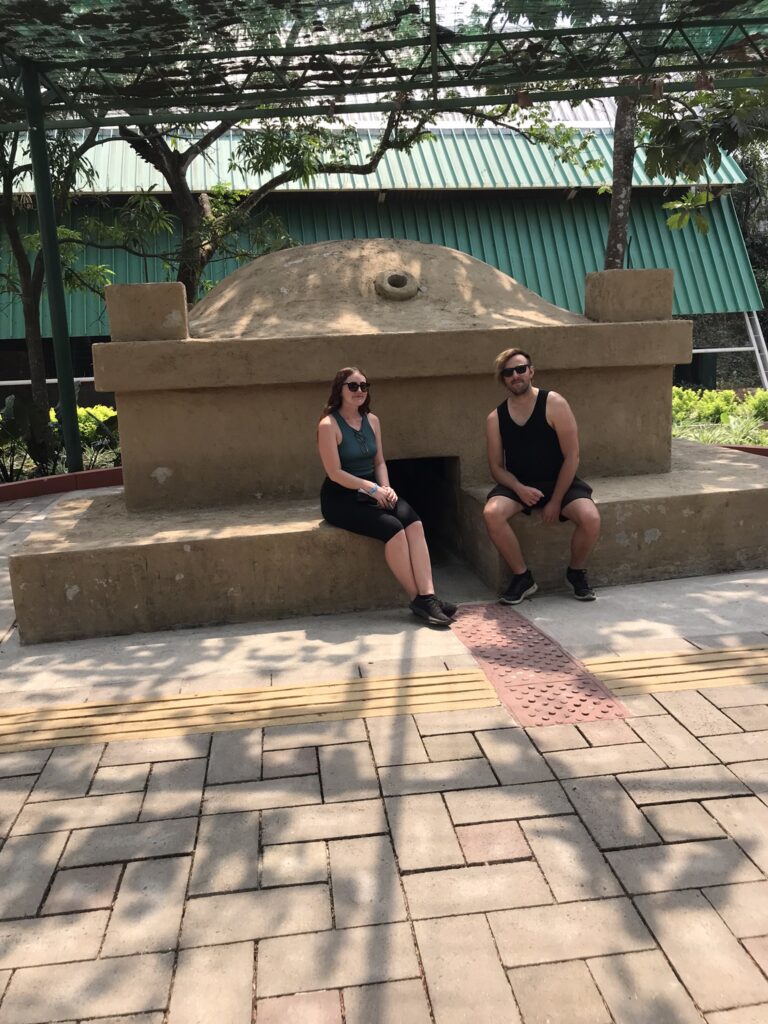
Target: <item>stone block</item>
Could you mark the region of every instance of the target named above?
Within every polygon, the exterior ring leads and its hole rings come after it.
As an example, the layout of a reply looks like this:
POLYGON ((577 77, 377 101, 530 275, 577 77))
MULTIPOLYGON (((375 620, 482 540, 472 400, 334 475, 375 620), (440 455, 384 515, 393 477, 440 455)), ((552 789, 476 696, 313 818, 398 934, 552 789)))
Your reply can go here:
POLYGON ((316 750, 312 747, 267 751, 263 755, 262 771, 264 779, 269 779, 318 773, 318 762, 316 750))
POLYGON ((531 727, 525 731, 540 752, 547 752, 586 747, 588 742, 574 725, 554 725, 548 726, 531 727))
MULTIPOLYGON (((257 979, 257 994, 259 998, 293 993, 363 985, 419 977, 420 971, 409 925, 405 922, 325 931, 267 939, 260 943, 257 979)), ((308 890, 293 890, 302 894, 308 890)))
POLYGON ((72 834, 61 861, 62 867, 71 867, 191 853, 194 847, 198 819, 177 819, 167 822, 145 822, 123 825, 116 825, 80 830, 72 834))
POLYGON ((471 709, 456 711, 426 712, 414 716, 421 737, 454 732, 474 732, 480 730, 494 730, 502 728, 521 728, 504 707, 498 707, 471 709))
POLYGON ((758 760, 768 758, 768 730, 757 731, 710 737, 703 740, 705 744, 716 756, 721 761, 727 764, 732 762, 758 760))
POLYGON ((445 800, 452 820, 457 825, 503 820, 509 820, 572 813, 572 808, 559 783, 553 782, 517 785, 446 794, 445 800))
POLYGON ((29 801, 47 801, 79 797, 84 797, 87 793, 104 749, 102 744, 86 744, 60 747, 53 751, 40 775, 29 801))
POLYGON ((489 822, 457 827, 456 834, 468 864, 479 864, 527 859, 533 856, 519 825, 516 821, 489 822))
POLYGON ((356 800, 362 800, 379 796, 378 780, 370 746, 366 743, 349 743, 343 744, 322 746, 318 750, 324 801, 329 803, 356 800))
POLYGON ((189 888, 191 895, 258 888, 259 815, 256 811, 203 816, 200 822, 189 888))
POLYGON ((730 884, 704 889, 704 894, 723 920, 731 932, 738 938, 747 938, 768 935, 768 880, 744 884, 730 884))
POLYGON ((436 1021, 440 1024, 465 1024, 468 1020, 478 1024, 520 1024, 520 1017, 509 985, 499 961, 491 931, 486 920, 478 915, 446 919, 417 921, 414 925, 428 990, 436 1021))
POLYGON ((724 766, 715 765, 690 768, 666 769, 623 774, 617 777, 635 803, 639 805, 672 802, 694 801, 731 796, 749 795, 749 790, 724 766))
POLYGON ((369 718, 366 723, 375 762, 378 767, 391 765, 428 762, 429 758, 419 732, 412 716, 401 715, 369 718))
POLYGON ((64 1021, 121 1014, 142 1013, 166 1009, 171 983, 174 955, 168 953, 152 955, 100 960, 41 967, 16 971, 0 1009, 0 1024, 36 1024, 43 1021, 64 1021))
POLYGON ((80 868, 59 871, 56 875, 42 910, 42 914, 54 914, 111 908, 122 870, 122 866, 118 864, 80 868))
POLYGON ((0 839, 4 839, 24 804, 36 780, 36 776, 27 776, 0 779, 0 839))
POLYGON ((658 836, 615 778, 607 776, 564 781, 563 788, 600 849, 648 845, 658 841, 658 836))
POLYGON ((670 716, 655 716, 638 719, 634 726, 635 731, 662 759, 671 768, 710 764, 715 763, 717 759, 682 726, 670 716))
POLYGON ((172 761, 160 763, 153 766, 139 820, 153 820, 195 816, 199 814, 206 771, 206 759, 199 759, 172 761))
POLYGON ((185 286, 178 282, 120 285, 106 285, 105 294, 111 337, 116 342, 178 340, 184 340, 189 337, 185 286))
POLYGON ((368 742, 364 721, 360 719, 349 719, 340 721, 281 726, 266 728, 264 735, 264 750, 270 750, 354 742, 368 742))
POLYGON ((464 864, 464 858, 443 800, 437 793, 387 798, 386 803, 392 837, 401 872, 464 864))
POLYGON ((183 948, 223 944, 303 932, 315 932, 330 928, 332 923, 328 887, 324 885, 309 885, 300 887, 243 892, 212 896, 202 896, 188 901, 184 918, 180 944, 183 948))
POLYGON ((664 763, 649 747, 641 743, 635 743, 549 753, 545 756, 550 767, 558 778, 573 778, 602 775, 612 775, 628 771, 643 771, 664 767, 664 763))
POLYGON ((515 968, 509 972, 510 981, 516 998, 526 1024, 612 1024, 612 1019, 605 1006, 585 964, 578 961, 569 961, 564 963, 515 968))
POLYGON ((740 799, 710 800, 704 802, 704 807, 722 825, 725 830, 764 873, 768 873, 768 807, 754 796, 740 799))
POLYGON ((109 924, 102 952, 103 957, 165 951, 176 947, 191 864, 191 857, 175 857, 166 859, 150 860, 127 864, 109 924))
POLYGON ((716 706, 721 709, 768 703, 768 684, 762 683, 735 686, 715 687, 707 687, 705 691, 706 698, 716 706))
POLYGON ((615 1021, 624 1024, 701 1024, 701 1016, 687 993, 675 976, 664 956, 657 950, 641 952, 588 960, 588 966, 615 1021))
POLYGON ((631 718, 642 717, 649 715, 656 715, 664 713, 664 708, 649 694, 639 694, 633 695, 623 696, 621 701, 631 718))
MULTIPOLYGON (((346 1024, 431 1024, 432 1020, 424 987, 420 980, 411 980, 377 984, 358 987, 346 988, 343 993, 344 1000, 346 1024)), ((287 1024, 287 1022, 275 1020, 272 1024, 287 1024)))
POLYGON ((386 835, 362 838, 331 841, 329 845, 335 924, 337 928, 402 921, 408 919, 391 843, 386 835))
POLYGON ((449 734, 425 737, 423 743, 431 761, 447 761, 482 757, 483 754, 474 736, 470 733, 453 733, 449 734))
POLYGON ((476 734, 478 741, 494 772, 502 784, 534 783, 551 779, 552 773, 541 755, 522 729, 518 730, 504 729, 500 730, 481 731, 476 734))
POLYGON ((262 817, 262 841, 264 845, 299 842, 323 839, 344 838, 389 832, 380 799, 294 808, 283 808, 264 811, 262 817))
POLYGON ((320 991, 258 1000, 256 1006, 258 1024, 341 1024, 342 1020, 339 993, 335 991, 320 991))
POLYGON ((11 918, 35 915, 46 891, 68 837, 66 832, 39 834, 8 839, 0 852, 0 877, 2 881, 0 888, 0 917, 11 918))
POLYGON ((602 855, 589 836, 582 823, 574 816, 524 821, 521 826, 548 883, 557 900, 564 901, 619 895, 622 890, 602 855))
POLYGON ((262 770, 262 753, 263 731, 259 729, 246 729, 227 732, 216 733, 212 736, 207 779, 208 785, 260 780, 262 770))
POLYGON ((756 1006, 742 1007, 726 1011, 706 1015, 707 1024, 768 1024, 768 1003, 756 1006))
POLYGON ((730 770, 757 796, 766 804, 768 800, 768 760, 759 760, 734 763, 730 766, 730 770))
POLYGON ((594 321, 614 323, 637 321, 670 320, 672 316, 674 270, 660 269, 605 270, 587 273, 585 280, 585 316, 594 321))
POLYGON ((629 900, 618 898, 503 911, 490 914, 488 918, 497 943, 502 962, 507 968, 631 952, 654 948, 655 943, 629 900))
POLYGON ((105 766, 175 760, 186 760, 208 756, 211 738, 209 734, 192 734, 187 736, 137 740, 122 740, 109 743, 101 759, 101 765, 105 766))
POLYGON ((749 882, 762 878, 761 872, 747 859, 737 845, 728 838, 681 843, 608 853, 607 858, 629 894, 685 889, 736 882, 749 882))
POLYGON ((257 782, 247 782, 206 787, 203 802, 203 815, 296 806, 319 803, 322 799, 318 780, 316 776, 300 776, 289 778, 274 779, 257 782))
POLYGON ((693 690, 679 692, 661 693, 656 694, 656 700, 670 713, 691 733, 696 736, 708 736, 738 732, 732 720, 720 711, 700 693, 693 690))
POLYGON ((97 796, 144 791, 151 764, 132 764, 99 768, 95 772, 89 792, 89 796, 97 796))
POLYGON ((498 786, 497 781, 486 760, 482 758, 468 760, 450 761, 389 767, 380 769, 379 775, 384 796, 392 796, 466 789, 484 786, 498 786))
POLYGON ((29 751, 0 754, 0 778, 36 774, 40 773, 52 752, 50 748, 29 751))
POLYGON ((694 840, 722 838, 725 834, 722 829, 707 811, 697 802, 652 805, 643 807, 645 814, 666 843, 684 842, 694 840))
POLYGON ((19 968, 81 960, 94 959, 98 954, 109 916, 108 911, 98 911, 53 918, 33 918, 0 922, 0 968, 19 968))
POLYGON ((541 872, 534 862, 523 861, 515 863, 472 866, 429 872, 420 872, 405 876, 403 880, 411 915, 414 919, 443 917, 479 913, 516 907, 551 903, 552 896, 541 872))
POLYGON ((253 1005, 254 947, 251 941, 224 946, 180 950, 167 1024, 208 1024, 215 1020, 229 1024, 251 1024, 253 1017, 253 1005))
POLYGON ((45 832, 84 829, 135 821, 139 814, 143 798, 143 793, 131 793, 60 800, 37 803, 28 803, 17 819, 12 831, 13 836, 45 832))
POLYGON ((262 856, 262 887, 266 888, 278 886, 294 885, 328 881, 328 867, 325 842, 306 842, 265 847, 262 856))
POLYGON ((612 746, 640 742, 636 733, 621 719, 579 723, 579 730, 586 738, 592 746, 612 746))
POLYGON ((729 709, 726 720, 730 721, 732 727, 728 730, 719 730, 723 732, 738 733, 740 728, 747 731, 759 731, 768 729, 768 706, 764 704, 733 708, 729 709))
POLYGON ((699 1007, 705 1012, 729 1008, 734 1006, 768 1001, 768 982, 727 928, 719 916, 698 891, 657 894, 639 897, 636 902, 639 909, 680 979, 699 1007))

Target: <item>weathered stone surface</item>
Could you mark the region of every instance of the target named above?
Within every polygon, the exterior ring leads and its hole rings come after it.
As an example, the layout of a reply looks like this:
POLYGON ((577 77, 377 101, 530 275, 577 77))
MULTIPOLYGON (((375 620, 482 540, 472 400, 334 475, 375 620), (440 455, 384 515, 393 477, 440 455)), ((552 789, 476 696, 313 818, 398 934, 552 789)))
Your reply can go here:
POLYGON ((483 753, 472 733, 452 733, 424 738, 423 743, 431 761, 447 761, 482 757, 483 753))
POLYGON ((592 841, 582 823, 574 816, 524 821, 521 826, 548 883, 557 900, 564 901, 607 896, 620 895, 622 890, 599 850, 592 841))
POLYGON ((388 831, 382 803, 379 799, 295 808, 284 808, 264 811, 262 817, 262 840, 265 845, 297 842, 321 839, 341 838, 383 833, 388 831))
POLYGON ((182 950, 179 955, 167 1024, 210 1024, 214 1021, 230 1024, 250 1024, 253 1018, 252 993, 254 966, 254 947, 252 942, 182 950))
POLYGON ((612 1024, 612 1020, 584 963, 575 961, 518 968, 509 971, 510 981, 526 1024, 612 1024))
POLYGON ((197 823, 197 819, 189 818, 162 822, 145 822, 122 825, 115 825, 81 830, 72 834, 62 858, 61 865, 70 867, 190 853, 194 847, 197 823))
POLYGON ((572 808, 559 784, 555 782, 539 783, 507 786, 466 792, 448 793, 445 798, 451 818, 456 825, 499 820, 521 819, 531 817, 572 813, 572 808))
POLYGON ((319 991, 257 1000, 256 1011, 259 1024, 322 1024, 341 1024, 342 1018, 338 991, 319 991))
POLYGON ((644 845, 658 841, 658 837, 646 819, 616 780, 609 776, 564 781, 563 787, 582 820, 594 838, 598 846, 604 849, 644 845))
POLYGON ((421 736, 426 736, 454 732, 473 732, 479 730, 493 730, 501 728, 520 728, 509 713, 504 707, 494 707, 457 711, 431 712, 414 715, 415 720, 421 736))
POLYGON ((204 816, 200 823, 189 889, 191 895, 258 888, 259 815, 257 811, 204 816))
POLYGON ((748 860, 736 844, 728 838, 651 847, 607 853, 607 858, 629 893, 661 892, 667 890, 694 888, 731 882, 749 882, 762 878, 761 872, 748 860))
POLYGON ((522 906, 552 903, 552 896, 540 870, 532 861, 515 863, 465 867, 431 872, 420 872, 405 876, 403 880, 412 917, 416 919, 441 917, 484 912, 522 906))
POLYGON ((526 729, 526 733, 540 752, 545 752, 587 747, 587 741, 574 725, 555 725, 547 726, 533 727, 526 729))
POLYGON ((696 736, 711 736, 721 734, 739 732, 738 728, 731 719, 720 711, 700 693, 691 690, 687 691, 655 694, 657 701, 669 712, 690 732, 696 736))
POLYGON ((731 932, 738 938, 749 938, 768 934, 768 880, 744 884, 730 884, 704 889, 704 894, 725 922, 731 932))
POLYGON ((670 843, 701 839, 719 838, 725 835, 723 830, 707 811, 700 804, 693 802, 644 806, 644 813, 654 826, 665 842, 670 843))
POLYGON ((604 721, 580 723, 579 729, 587 739, 592 746, 609 746, 639 742, 638 736, 622 719, 604 721))
POLYGON ((0 841, 5 837, 27 798, 36 780, 36 776, 21 776, 12 778, 0 779, 0 841))
POLYGON ((13 753, 6 753, 0 754, 0 778, 36 774, 40 773, 52 752, 50 748, 44 749, 13 753))
POLYGON ((64 832, 25 836, 8 839, 0 852, 0 917, 11 918, 35 915, 69 836, 64 832))
POLYGON ((721 800, 708 800, 703 805, 764 873, 768 873, 768 807, 755 797, 721 800))
POLYGON ((625 744, 549 753, 544 755, 557 778, 572 778, 602 775, 611 775, 628 771, 643 771, 665 767, 663 762, 647 745, 639 743, 625 744))
POLYGON ((209 759, 207 785, 260 780, 261 776, 263 731, 259 729, 248 729, 213 734, 209 759))
POLYGON ((300 806, 300 805, 320 803, 322 799, 318 780, 316 776, 301 776, 253 782, 248 782, 206 787, 203 802, 203 815, 233 812, 253 811, 267 808, 300 806))
POLYGON ((19 835, 87 828, 136 821, 144 798, 142 792, 33 803, 28 803, 18 817, 12 831, 12 835, 19 835))
POLYGON ((387 798, 386 803, 392 837, 401 871, 408 871, 464 864, 464 859, 449 816, 442 799, 437 793, 387 798))
POLYGON ((617 1024, 700 1024, 701 1017, 690 998, 673 973, 663 955, 655 950, 589 960, 588 966, 617 1024))
POLYGON ((101 766, 137 763, 146 763, 173 760, 185 760, 208 756, 211 738, 209 734, 192 734, 187 736, 152 739, 116 741, 108 744, 101 760, 101 766))
POLYGON ((367 743, 349 743, 351 744, 328 745, 319 748, 320 775, 323 789, 323 797, 326 802, 336 802, 365 799, 379 796, 379 788, 377 775, 370 748, 367 743))
POLYGON ((468 865, 527 859, 533 856, 519 824, 515 821, 496 821, 456 827, 456 834, 468 865))
POLYGON ((768 1002, 757 1006, 743 1007, 706 1015, 707 1024, 768 1024, 768 1002))
POLYGON ((671 716, 654 716, 639 719, 634 725, 635 731, 662 759, 669 767, 673 768, 716 763, 716 759, 709 750, 697 740, 671 716))
POLYGON ((407 914, 391 844, 386 836, 374 836, 364 838, 337 840, 329 843, 331 876, 333 891, 335 921, 337 929, 367 924, 376 924, 406 920, 407 914))
POLYGON ((151 820, 193 816, 199 814, 206 769, 206 759, 200 759, 164 762, 153 766, 139 820, 151 820))
POLYGON ((255 892, 239 892, 230 894, 196 898, 188 902, 184 918, 181 939, 181 947, 204 946, 229 943, 295 933, 320 931, 331 927, 330 902, 327 885, 312 885, 255 892))
POLYGON ((103 745, 97 744, 86 744, 60 747, 53 751, 40 776, 30 799, 32 801, 46 801, 85 796, 102 755, 103 745))
POLYGON ((107 911, 95 911, 90 913, 85 913, 54 918, 32 918, 21 920, 0 922, 0 968, 17 968, 96 958, 107 925, 108 915, 107 911))
POLYGON ((732 762, 745 761, 768 758, 768 730, 762 730, 728 735, 709 737, 702 741, 716 756, 721 761, 727 764, 732 762))
POLYGON ((318 882, 326 882, 328 875, 326 846, 324 842, 299 843, 265 847, 262 856, 262 887, 266 888, 270 887, 318 882))
POLYGON ((367 742, 367 736, 363 719, 350 719, 334 722, 314 723, 302 725, 291 725, 267 728, 264 734, 264 751, 297 747, 318 746, 351 742, 367 742))
POLYGON ((714 765, 691 768, 668 769, 632 773, 619 775, 619 780, 637 805, 724 797, 728 796, 749 795, 749 790, 724 766, 714 765))
POLYGON ((541 755, 522 730, 501 729, 503 730, 481 731, 476 734, 479 743, 500 782, 506 784, 534 783, 551 779, 552 773, 541 755))
POLYGON ((482 786, 498 786, 497 780, 484 758, 466 760, 448 761, 381 768, 379 773, 384 797, 464 789, 482 786))
POLYGON ((127 864, 110 921, 102 952, 105 957, 172 950, 177 944, 191 862, 190 856, 151 860, 127 864))
POLYGON ((768 803, 768 760, 759 760, 735 763, 730 766, 730 770, 758 797, 765 803, 768 803))
POLYGON ((96 796, 120 793, 139 792, 144 790, 151 766, 147 764, 132 764, 97 768, 89 792, 89 796, 96 796))
POLYGON ((427 762, 429 757, 412 716, 376 716, 368 719, 366 723, 376 765, 380 767, 385 766, 427 762))
POLYGON ((71 913, 69 912, 111 908, 122 869, 121 864, 108 865, 64 870, 57 873, 43 908, 43 914, 71 913))
POLYGON ((318 773, 318 762, 316 750, 312 747, 267 751, 263 754, 262 767, 264 779, 280 778, 299 775, 314 774, 318 773))
MULTIPOLYGON (((344 999, 346 1024, 428 1024, 432 1023, 424 986, 420 980, 400 981, 344 989, 344 999)), ((276 1020, 273 1024, 284 1024, 276 1020)))

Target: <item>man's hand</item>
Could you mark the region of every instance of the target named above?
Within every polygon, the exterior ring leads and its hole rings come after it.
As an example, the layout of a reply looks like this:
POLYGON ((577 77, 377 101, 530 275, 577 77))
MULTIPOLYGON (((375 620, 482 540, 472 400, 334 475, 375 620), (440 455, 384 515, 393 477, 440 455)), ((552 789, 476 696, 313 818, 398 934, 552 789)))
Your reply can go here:
POLYGON ((542 507, 542 516, 545 523, 555 523, 559 521, 561 510, 560 503, 553 500, 551 500, 542 507))
POLYGON ((515 488, 515 492, 525 506, 532 507, 545 495, 540 490, 534 487, 523 485, 519 485, 515 488))

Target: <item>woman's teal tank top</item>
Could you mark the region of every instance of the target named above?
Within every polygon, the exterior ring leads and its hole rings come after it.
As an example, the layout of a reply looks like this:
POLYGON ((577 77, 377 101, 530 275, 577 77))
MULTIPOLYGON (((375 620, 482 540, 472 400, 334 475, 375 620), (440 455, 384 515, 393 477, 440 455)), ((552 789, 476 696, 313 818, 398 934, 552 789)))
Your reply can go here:
POLYGON ((341 468, 352 475, 372 480, 374 479, 374 457, 377 452, 376 438, 367 416, 363 413, 360 431, 354 430, 344 419, 336 409, 332 413, 342 432, 342 439, 338 447, 341 468))

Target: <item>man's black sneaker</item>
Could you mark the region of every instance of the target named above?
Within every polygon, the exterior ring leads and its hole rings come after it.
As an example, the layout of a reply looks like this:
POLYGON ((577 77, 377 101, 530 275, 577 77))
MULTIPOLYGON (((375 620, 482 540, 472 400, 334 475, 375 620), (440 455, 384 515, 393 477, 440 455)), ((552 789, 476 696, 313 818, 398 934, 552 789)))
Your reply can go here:
POLYGON ((507 605, 515 605, 521 603, 525 598, 534 594, 538 589, 536 584, 530 571, 526 569, 526 572, 514 575, 509 586, 499 599, 499 603, 507 605))
POLYGON ((429 595, 418 595, 409 605, 410 610, 417 616, 425 620, 428 624, 436 626, 449 626, 453 620, 442 610, 440 603, 433 593, 429 595))
POLYGON ((586 571, 581 569, 575 569, 568 567, 566 574, 566 581, 572 588, 576 599, 582 601, 594 601, 596 598, 596 594, 589 584, 587 577, 586 571))
POLYGON ((438 599, 438 604, 445 615, 452 619, 455 615, 457 610, 457 605, 451 602, 443 601, 438 599))

